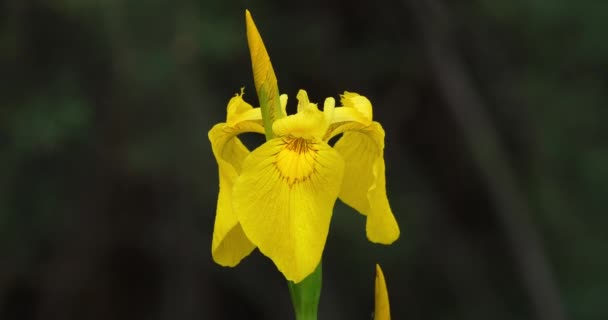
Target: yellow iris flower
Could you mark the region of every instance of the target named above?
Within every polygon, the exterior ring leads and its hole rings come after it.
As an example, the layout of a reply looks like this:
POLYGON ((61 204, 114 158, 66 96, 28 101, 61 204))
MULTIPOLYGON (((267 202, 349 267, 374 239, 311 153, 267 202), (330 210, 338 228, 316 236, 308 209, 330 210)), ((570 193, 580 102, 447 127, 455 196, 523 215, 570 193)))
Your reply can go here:
POLYGON ((215 261, 222 266, 235 266, 256 247, 272 260, 287 279, 297 283, 313 272, 320 262, 327 236, 334 204, 337 197, 367 217, 366 230, 370 241, 389 245, 399 237, 399 229, 389 205, 385 190, 384 131, 380 124, 372 120, 372 105, 368 99, 356 93, 345 92, 341 97, 341 106, 336 108, 334 98, 326 98, 322 112, 309 100, 306 91, 300 90, 297 95, 297 114, 286 115, 287 95, 279 95, 275 75, 266 50, 251 16, 247 10, 246 15, 247 31, 258 97, 268 105, 265 109, 255 108, 243 100, 241 92, 228 102, 226 122, 215 125, 208 134, 219 169, 219 192, 212 244, 212 254, 215 261), (251 152, 241 142, 237 136, 246 132, 265 134, 269 140, 251 152), (343 134, 332 148, 328 143, 330 138, 343 134))
MULTIPOLYGON (((212 245, 212 256, 219 265, 235 266, 256 247, 271 259, 288 280, 299 282, 312 273, 320 261, 328 233, 333 208, 337 197, 367 217, 366 226, 367 237, 372 242, 390 244, 399 237, 399 229, 389 205, 385 190, 384 131, 379 123, 372 120, 372 105, 367 98, 355 93, 345 92, 341 97, 341 106, 336 108, 334 98, 326 98, 322 112, 308 98, 306 91, 299 90, 297 113, 275 120, 272 126, 274 137, 251 152, 242 144, 237 135, 246 132, 264 133, 260 108, 255 108, 243 100, 242 93, 232 98, 228 104, 226 122, 215 125, 209 132, 213 152, 219 166, 220 186, 212 245), (332 148, 328 143, 329 139, 343 133, 332 148)), ((281 109, 285 110, 287 95, 280 95, 281 109)))

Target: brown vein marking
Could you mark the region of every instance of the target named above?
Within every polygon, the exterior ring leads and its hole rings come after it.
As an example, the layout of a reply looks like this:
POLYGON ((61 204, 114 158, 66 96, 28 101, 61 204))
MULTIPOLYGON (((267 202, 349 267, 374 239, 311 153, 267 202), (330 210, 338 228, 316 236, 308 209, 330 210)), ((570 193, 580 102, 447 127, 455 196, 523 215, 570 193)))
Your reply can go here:
MULTIPOLYGON (((293 138, 289 139, 282 139, 285 144, 285 149, 297 153, 299 156, 307 152, 312 152, 316 153, 318 150, 311 147, 309 142, 305 139, 301 138, 293 138)), ((287 183, 288 187, 292 189, 294 185, 305 182, 310 179, 313 175, 318 173, 317 168, 313 166, 312 171, 305 176, 301 177, 292 177, 283 173, 279 166, 277 162, 273 162, 275 169, 279 174, 279 178, 287 183)), ((314 161, 316 164, 316 158, 314 161)))
POLYGON ((298 153, 299 155, 304 153, 308 151, 309 150, 308 141, 304 139, 300 138, 295 138, 297 139, 292 139, 287 143, 286 148, 287 149, 294 152, 298 153))
POLYGON ((318 173, 317 169, 316 168, 314 169, 306 176, 298 178, 295 178, 283 175, 277 167, 278 172, 279 170, 280 179, 286 182, 289 188, 292 189, 294 185, 308 181, 313 175, 318 173))

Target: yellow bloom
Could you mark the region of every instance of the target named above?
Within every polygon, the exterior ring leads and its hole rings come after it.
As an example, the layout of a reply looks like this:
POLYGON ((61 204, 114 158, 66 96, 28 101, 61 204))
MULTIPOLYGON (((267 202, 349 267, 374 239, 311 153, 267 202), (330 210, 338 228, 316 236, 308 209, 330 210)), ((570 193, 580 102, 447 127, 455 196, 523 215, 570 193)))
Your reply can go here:
MULTIPOLYGON (((388 245, 399 237, 399 229, 389 205, 385 190, 384 131, 380 124, 372 120, 372 105, 367 98, 355 93, 345 92, 341 97, 341 106, 336 108, 334 98, 326 98, 322 112, 316 104, 309 102, 306 91, 300 90, 297 95, 297 113, 276 119, 272 125, 272 138, 251 152, 237 138, 238 134, 246 132, 264 133, 260 108, 254 108, 242 99, 242 93, 232 98, 228 104, 226 122, 215 125, 208 134, 219 167, 220 185, 212 247, 213 259, 223 266, 235 266, 256 247, 271 259, 288 280, 299 282, 312 273, 320 261, 328 233, 333 208, 337 197, 367 217, 366 231, 369 241, 388 245), (338 134, 343 134, 332 148, 327 142, 338 134)), ((280 100, 281 111, 285 114, 287 95, 281 95, 280 100)))
POLYGON ((384 276, 382 270, 378 264, 376 264, 375 292, 375 305, 374 320, 390 320, 390 309, 388 293, 384 276))

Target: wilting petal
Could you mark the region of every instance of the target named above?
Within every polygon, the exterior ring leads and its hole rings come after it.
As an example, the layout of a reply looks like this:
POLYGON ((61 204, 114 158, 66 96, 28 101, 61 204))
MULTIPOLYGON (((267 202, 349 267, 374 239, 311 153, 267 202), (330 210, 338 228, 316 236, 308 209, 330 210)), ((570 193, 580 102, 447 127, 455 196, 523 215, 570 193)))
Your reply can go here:
POLYGON ((356 127, 358 130, 346 131, 333 147, 345 158, 345 172, 342 186, 339 196, 341 200, 361 213, 367 216, 366 231, 368 239, 373 242, 387 244, 394 242, 399 236, 400 231, 387 199, 385 181, 385 168, 383 156, 384 142, 384 131, 379 123, 374 122, 368 127, 356 127))
POLYGON ((390 320, 390 307, 388 293, 384 276, 381 268, 377 263, 376 265, 375 290, 375 305, 374 320, 390 320))
MULTIPOLYGON (((215 125, 208 133, 214 155, 218 164, 219 172, 219 191, 212 243, 212 256, 217 263, 224 266, 235 266, 252 251, 255 247, 246 237, 237 221, 237 217, 232 208, 232 191, 234 183, 241 169, 243 161, 250 152, 235 135, 244 132, 254 132, 263 133, 262 125, 255 121, 243 121, 232 126, 222 123, 215 125)), ((238 117, 243 114, 249 113, 252 109, 242 108, 240 113, 236 111, 230 116, 231 106, 229 102, 229 118, 233 116, 238 117)), ((236 104, 232 104, 232 109, 237 108, 236 104)))
POLYGON ((333 208, 341 186, 344 164, 339 154, 323 141, 282 137, 270 140, 252 152, 243 163, 243 169, 234 187, 233 205, 246 235, 262 252, 271 259, 288 280, 299 282, 312 273, 320 261, 328 232, 333 208))

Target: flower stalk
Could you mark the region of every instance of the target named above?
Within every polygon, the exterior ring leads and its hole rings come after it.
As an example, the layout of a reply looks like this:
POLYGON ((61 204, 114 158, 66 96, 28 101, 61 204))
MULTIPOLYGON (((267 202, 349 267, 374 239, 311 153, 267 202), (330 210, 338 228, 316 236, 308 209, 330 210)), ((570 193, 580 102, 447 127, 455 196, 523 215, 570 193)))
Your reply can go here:
POLYGON ((320 262, 315 271, 302 281, 297 283, 288 280, 288 285, 294 309, 296 320, 316 320, 318 312, 318 305, 320 297, 322 284, 322 266, 320 262))

